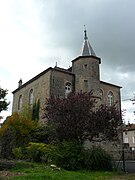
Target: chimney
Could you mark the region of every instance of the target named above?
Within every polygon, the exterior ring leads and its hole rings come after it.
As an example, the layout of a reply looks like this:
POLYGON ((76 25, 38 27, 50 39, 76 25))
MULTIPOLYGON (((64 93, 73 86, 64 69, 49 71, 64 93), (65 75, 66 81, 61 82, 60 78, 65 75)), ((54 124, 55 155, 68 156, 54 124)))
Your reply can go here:
POLYGON ((22 79, 20 79, 18 83, 18 88, 22 86, 22 79))

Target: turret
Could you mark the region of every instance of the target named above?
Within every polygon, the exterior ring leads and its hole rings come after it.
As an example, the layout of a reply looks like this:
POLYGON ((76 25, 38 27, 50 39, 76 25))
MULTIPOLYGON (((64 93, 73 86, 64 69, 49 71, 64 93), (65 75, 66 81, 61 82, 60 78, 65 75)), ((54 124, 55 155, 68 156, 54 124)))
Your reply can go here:
POLYGON ((93 94, 96 96, 99 96, 100 83, 100 79, 99 66, 100 62, 101 62, 99 57, 97 57, 92 47, 89 42, 87 35, 87 32, 85 28, 84 33, 84 40, 82 48, 81 56, 78 57, 72 61, 72 70, 75 75, 75 91, 77 92, 81 91, 85 91, 89 92, 89 91, 93 90, 93 94))

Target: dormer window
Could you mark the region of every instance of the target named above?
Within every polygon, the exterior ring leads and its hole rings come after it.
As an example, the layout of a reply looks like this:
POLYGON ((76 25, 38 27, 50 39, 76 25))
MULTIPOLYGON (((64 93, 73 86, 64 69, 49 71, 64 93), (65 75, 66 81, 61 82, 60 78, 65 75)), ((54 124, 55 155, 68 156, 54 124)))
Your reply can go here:
POLYGON ((65 96, 66 98, 68 94, 72 91, 72 87, 70 82, 67 82, 65 85, 65 96))
POLYGON ((33 89, 31 89, 29 93, 29 105, 32 105, 33 103, 33 89))

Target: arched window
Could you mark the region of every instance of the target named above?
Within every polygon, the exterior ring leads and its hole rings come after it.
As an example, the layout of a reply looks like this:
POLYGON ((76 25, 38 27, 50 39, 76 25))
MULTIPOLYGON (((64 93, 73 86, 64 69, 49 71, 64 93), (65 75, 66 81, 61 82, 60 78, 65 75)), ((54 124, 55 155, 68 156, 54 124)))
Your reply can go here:
POLYGON ((103 98, 103 91, 104 90, 100 89, 100 95, 101 101, 103 98))
POLYGON ((68 94, 72 91, 72 87, 70 82, 67 82, 65 85, 65 96, 66 98, 68 94))
POLYGON ((29 93, 29 105, 32 105, 33 103, 33 89, 31 89, 29 93))
POLYGON ((111 106, 113 105, 114 99, 113 93, 110 91, 108 94, 108 105, 111 106))
POLYGON ((18 101, 18 110, 21 110, 22 106, 22 95, 20 95, 18 101))

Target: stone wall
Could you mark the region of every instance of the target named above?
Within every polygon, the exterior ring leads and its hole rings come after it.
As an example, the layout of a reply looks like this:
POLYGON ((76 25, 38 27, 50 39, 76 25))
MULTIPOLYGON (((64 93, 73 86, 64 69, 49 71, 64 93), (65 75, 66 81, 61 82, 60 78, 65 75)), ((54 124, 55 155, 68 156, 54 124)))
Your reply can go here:
POLYGON ((16 112, 20 111, 18 109, 18 104, 19 96, 22 95, 22 106, 28 107, 29 105, 29 93, 32 88, 33 90, 33 102, 38 101, 36 100, 40 100, 40 107, 41 105, 40 112, 40 116, 42 116, 42 112, 41 114, 42 109, 44 106, 46 98, 48 98, 50 95, 50 75, 51 71, 52 70, 48 71, 44 74, 41 76, 40 76, 29 83, 23 85, 21 86, 23 87, 18 90, 14 92, 12 112, 16 112))
POLYGON ((100 88, 103 92, 103 98, 101 100, 102 105, 103 104, 107 104, 108 106, 107 102, 108 104, 108 94, 110 90, 113 94, 114 96, 114 103, 116 103, 117 101, 117 106, 120 110, 121 104, 121 100, 120 91, 120 87, 118 86, 112 85, 108 83, 102 82, 101 80, 100 84, 100 88))
POLYGON ((99 97, 99 91, 100 81, 99 64, 100 63, 99 59, 95 57, 90 56, 88 57, 79 57, 73 61, 72 68, 75 75, 75 91, 89 91, 93 90, 94 95, 99 97))
POLYGON ((51 92, 50 90, 51 95, 59 96, 61 97, 65 97, 65 86, 67 82, 70 82, 72 87, 72 91, 74 91, 74 74, 70 73, 69 71, 69 73, 66 71, 58 69, 60 68, 56 68, 52 70, 51 79, 51 92))
POLYGON ((91 142, 87 140, 84 145, 85 148, 88 149, 89 149, 93 146, 100 146, 114 158, 114 160, 120 160, 122 155, 122 145, 120 141, 113 141, 115 142, 109 141, 103 141, 97 142, 99 141, 95 142, 91 142))

